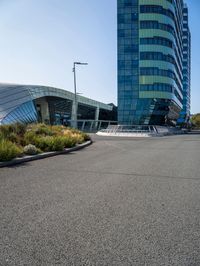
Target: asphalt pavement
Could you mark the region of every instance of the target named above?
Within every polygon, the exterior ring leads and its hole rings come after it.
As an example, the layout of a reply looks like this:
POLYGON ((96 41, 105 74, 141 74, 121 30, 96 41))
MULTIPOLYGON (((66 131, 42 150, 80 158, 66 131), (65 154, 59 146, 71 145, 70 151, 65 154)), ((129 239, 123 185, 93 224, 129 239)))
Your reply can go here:
POLYGON ((200 265, 200 134, 154 138, 118 138, 100 137, 93 135, 94 143, 85 149, 68 154, 49 158, 0 169, 0 266, 21 266, 82 265, 91 266, 168 265, 189 266, 200 265))

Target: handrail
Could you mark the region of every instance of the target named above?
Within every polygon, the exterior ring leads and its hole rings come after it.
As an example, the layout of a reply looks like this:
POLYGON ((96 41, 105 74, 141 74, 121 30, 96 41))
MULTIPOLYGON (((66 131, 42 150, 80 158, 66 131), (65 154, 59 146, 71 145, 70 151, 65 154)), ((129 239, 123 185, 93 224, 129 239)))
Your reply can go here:
POLYGON ((106 128, 108 129, 102 129, 101 132, 112 133, 116 134, 119 133, 156 133, 156 130, 154 126, 142 125, 143 126, 137 125, 132 125, 134 126, 126 125, 110 125, 106 128))

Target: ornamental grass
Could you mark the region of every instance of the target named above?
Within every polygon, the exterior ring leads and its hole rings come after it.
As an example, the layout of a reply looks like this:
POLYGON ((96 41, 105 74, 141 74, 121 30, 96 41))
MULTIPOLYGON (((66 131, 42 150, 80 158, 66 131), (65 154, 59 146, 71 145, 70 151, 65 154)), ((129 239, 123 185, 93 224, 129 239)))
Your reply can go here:
POLYGON ((22 154, 35 154, 41 152, 57 151, 61 151, 66 148, 70 148, 82 143, 90 139, 89 135, 86 134, 78 130, 67 127, 54 125, 53 126, 44 124, 42 123, 25 125, 17 123, 18 124, 6 125, 0 125, 0 161, 8 161, 22 154))
POLYGON ((9 161, 17 157, 22 154, 23 150, 18 146, 10 141, 3 139, 1 139, 0 142, 0 161, 4 162, 5 161, 9 161))

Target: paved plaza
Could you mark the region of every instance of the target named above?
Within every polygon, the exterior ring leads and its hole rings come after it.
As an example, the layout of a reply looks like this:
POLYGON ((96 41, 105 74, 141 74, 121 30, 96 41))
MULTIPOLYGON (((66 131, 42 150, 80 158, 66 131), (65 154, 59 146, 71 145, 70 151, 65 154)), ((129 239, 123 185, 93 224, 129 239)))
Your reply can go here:
POLYGON ((7 266, 36 266, 67 265, 84 266, 92 266, 165 265, 193 265, 200 265, 200 134, 185 135, 156 138, 112 138, 100 137, 93 135, 94 144, 80 151, 32 162, 17 166, 0 169, 0 266, 7 266))

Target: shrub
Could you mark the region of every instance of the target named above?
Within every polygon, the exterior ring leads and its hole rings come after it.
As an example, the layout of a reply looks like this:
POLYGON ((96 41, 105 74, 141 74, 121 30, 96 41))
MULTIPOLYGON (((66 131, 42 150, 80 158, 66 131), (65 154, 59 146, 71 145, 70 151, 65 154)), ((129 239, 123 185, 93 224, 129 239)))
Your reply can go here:
POLYGON ((52 145, 51 150, 54 151, 62 151, 64 149, 65 145, 64 140, 62 136, 58 136, 56 137, 55 138, 54 136, 52 145))
POLYGON ((2 133, 1 132, 0 130, 0 140, 1 142, 4 138, 2 133))
POLYGON ((33 126, 32 130, 38 135, 51 136, 53 135, 53 133, 51 129, 51 126, 50 126, 43 124, 35 124, 37 125, 33 126))
POLYGON ((65 136, 70 136, 70 137, 74 134, 69 130, 63 130, 62 135, 65 136))
POLYGON ((0 131, 2 138, 7 139, 8 139, 9 136, 12 131, 13 133, 12 126, 13 125, 1 125, 0 127, 0 131))
POLYGON ((35 133, 36 132, 31 131, 27 131, 24 136, 24 141, 26 145, 31 144, 36 145, 38 137, 35 133))
POLYGON ((36 146, 43 151, 47 152, 50 151, 61 151, 63 150, 65 146, 65 142, 62 136, 53 137, 51 136, 45 136, 41 137, 38 137, 36 141, 36 146))
POLYGON ((35 145, 29 144, 30 145, 26 145, 23 149, 24 153, 28 155, 35 155, 39 152, 38 151, 35 145))
POLYGON ((89 141, 91 139, 89 135, 85 133, 81 132, 82 138, 83 136, 84 141, 89 141))
POLYGON ((20 136, 23 136, 25 134, 27 126, 25 124, 19 123, 15 123, 17 124, 13 124, 13 132, 20 136))
POLYGON ((27 126, 20 124, 15 124, 13 125, 6 125, 0 126, 0 141, 6 140, 18 145, 24 147, 24 153, 32 155, 42 151, 46 152, 51 151, 61 151, 65 148, 69 148, 74 146, 78 143, 82 143, 86 140, 91 139, 88 135, 76 129, 67 128, 63 126, 53 126, 42 124, 32 124, 27 126))
POLYGON ((18 146, 11 142, 7 140, 1 140, 0 143, 0 161, 7 161, 12 160, 12 159, 17 157, 18 156, 22 153, 22 151, 18 146))
POLYGON ((66 148, 70 148, 76 145, 76 141, 75 138, 74 138, 70 136, 63 136, 62 138, 64 143, 64 147, 66 148))
POLYGON ((36 146, 37 147, 43 151, 48 152, 48 151, 52 151, 53 141, 53 137, 49 136, 42 136, 38 137, 35 139, 35 143, 34 143, 36 146))
POLYGON ((193 125, 193 127, 198 129, 199 127, 200 129, 200 113, 193 115, 191 119, 191 121, 193 125))
POLYGON ((26 130, 26 125, 18 123, 14 124, 8 125, 1 125, 0 128, 0 133, 1 139, 5 139, 15 143, 21 144, 21 140, 23 137, 26 130))
POLYGON ((78 134, 82 132, 77 129, 73 128, 69 128, 69 131, 74 134, 78 134))
POLYGON ((12 132, 7 136, 7 140, 8 140, 14 143, 20 143, 19 137, 16 133, 12 132))
POLYGON ((78 133, 74 133, 72 136, 72 137, 75 141, 76 144, 80 144, 84 142, 84 139, 82 135, 78 133))
POLYGON ((64 127, 62 126, 54 125, 52 126, 51 127, 51 128, 53 135, 62 135, 64 127))

